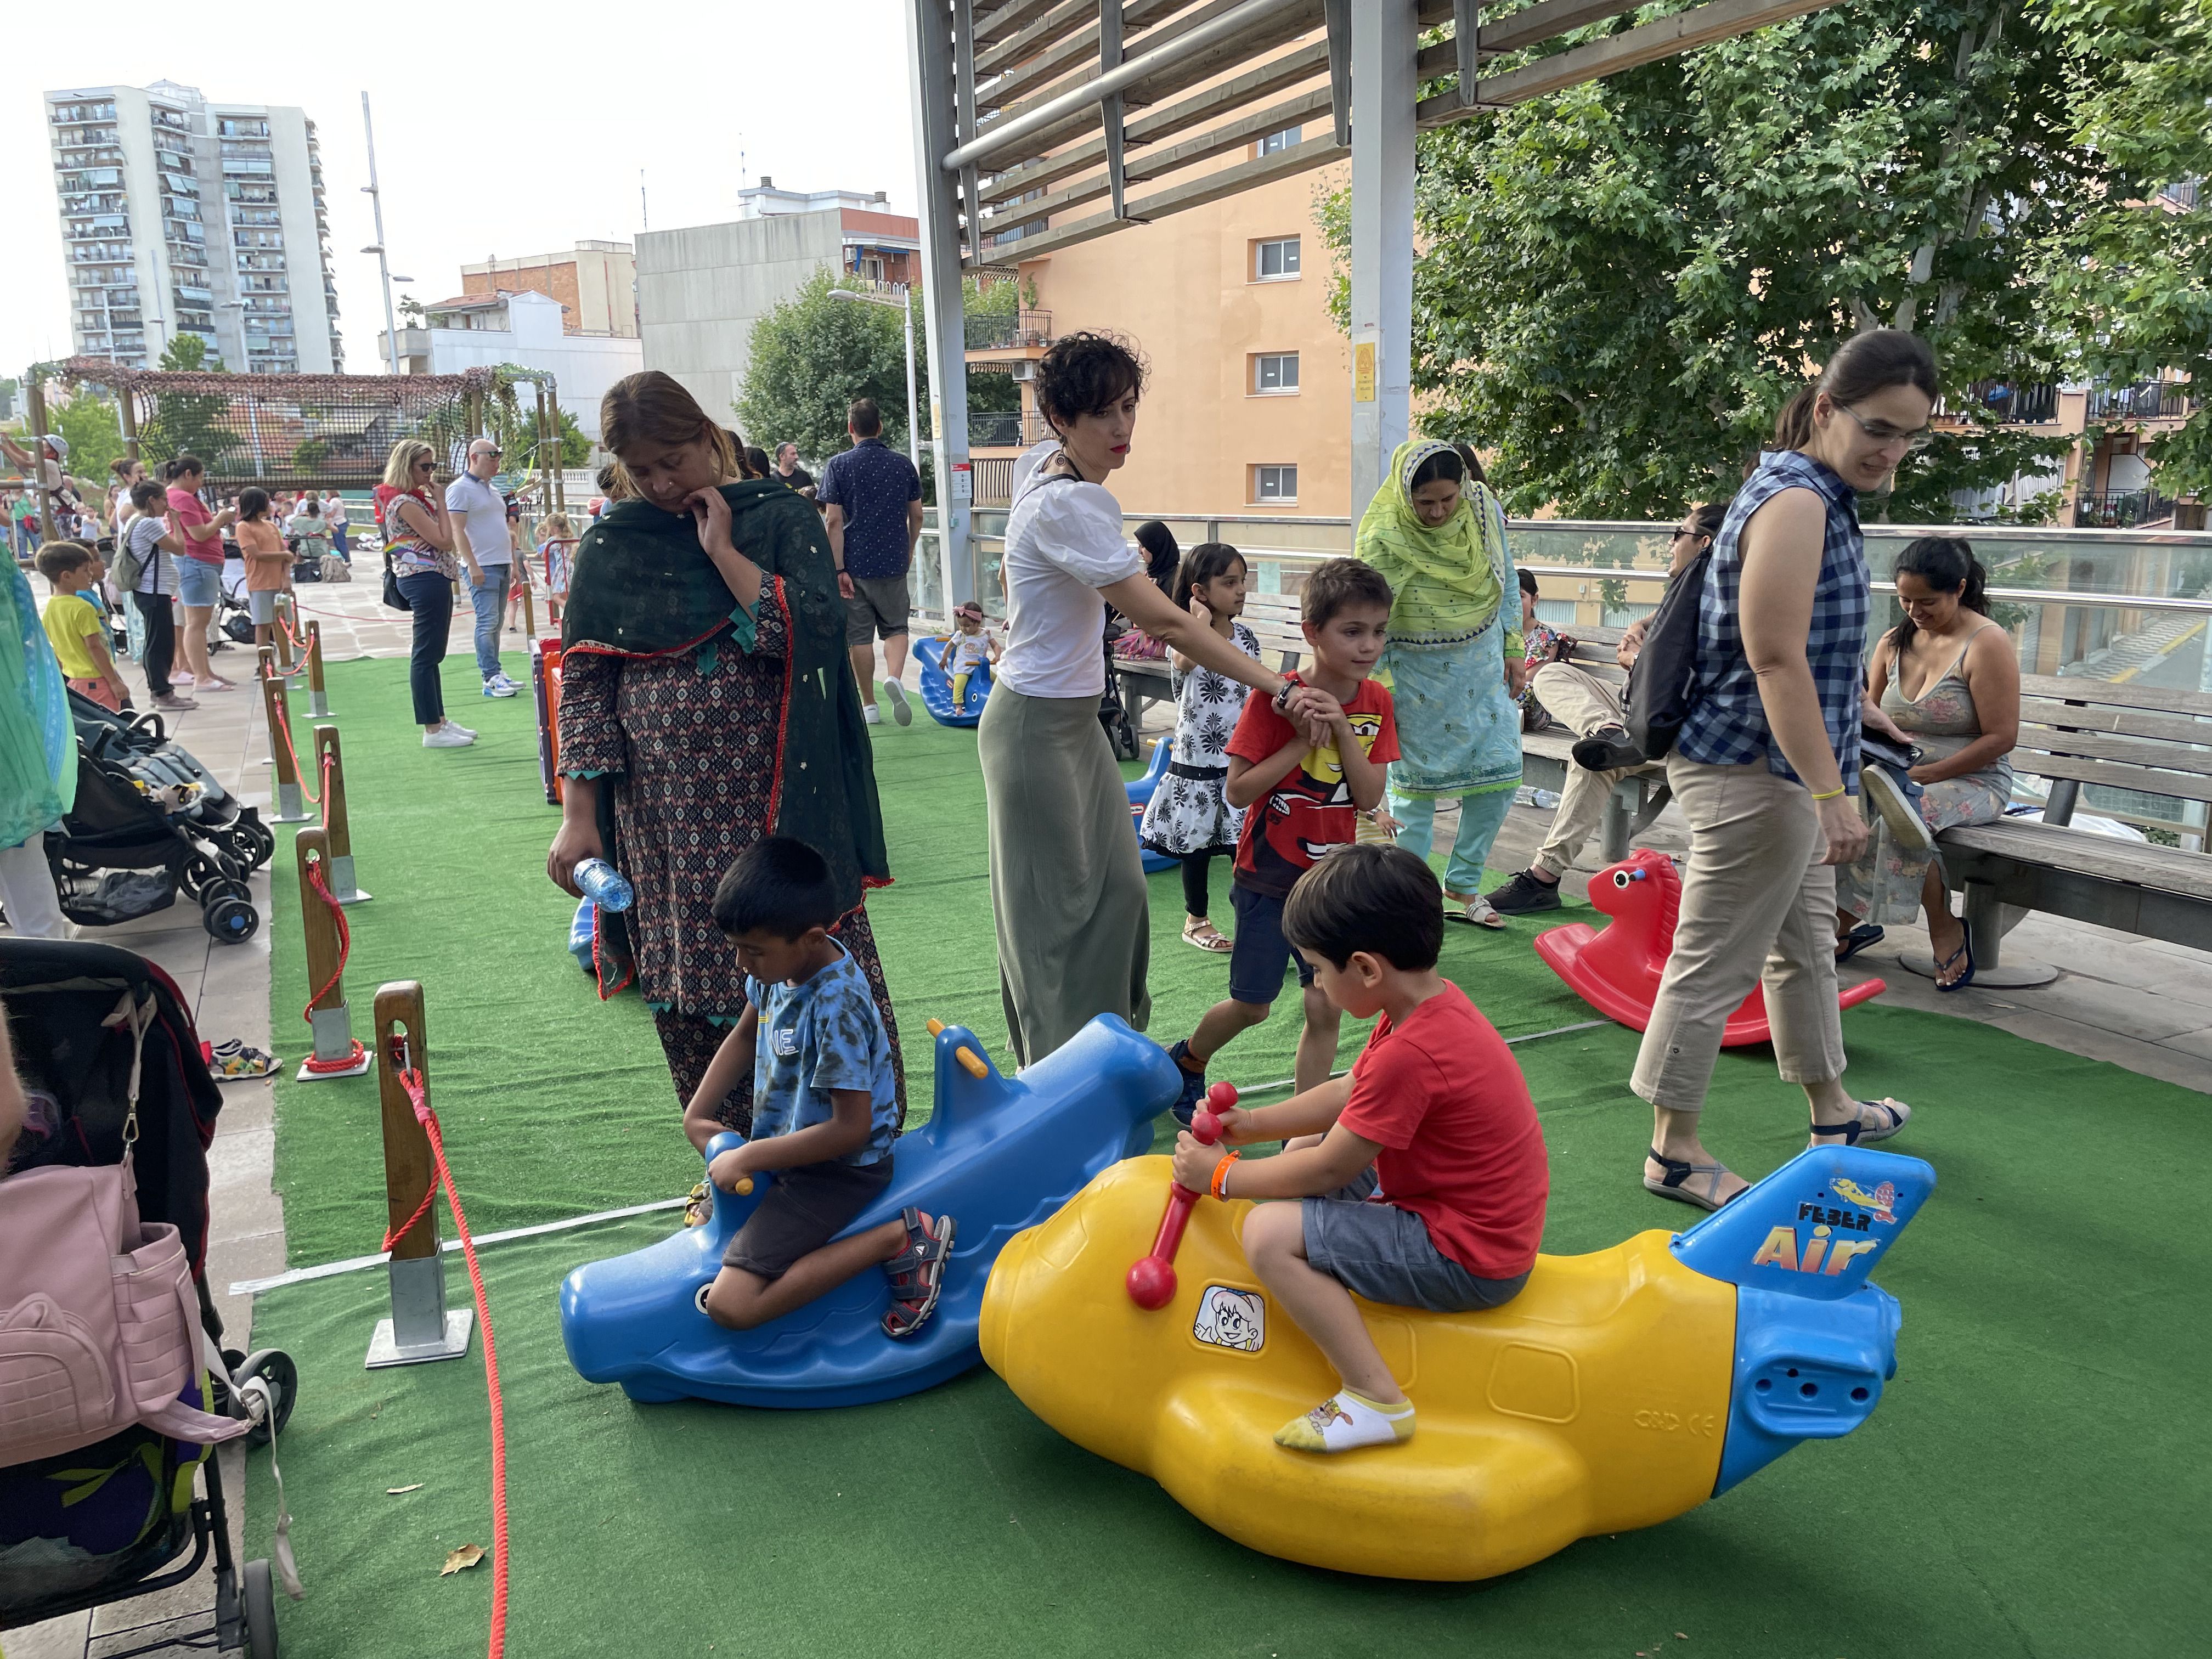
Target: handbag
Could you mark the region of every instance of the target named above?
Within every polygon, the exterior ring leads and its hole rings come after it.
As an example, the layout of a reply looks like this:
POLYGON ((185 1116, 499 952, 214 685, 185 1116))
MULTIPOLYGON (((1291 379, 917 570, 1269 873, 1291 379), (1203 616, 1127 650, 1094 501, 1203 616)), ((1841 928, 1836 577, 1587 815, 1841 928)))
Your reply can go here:
POLYGON ((1643 647, 1629 676, 1626 702, 1628 732, 1648 762, 1662 761, 1671 750, 1690 710, 1695 692, 1699 611, 1711 550, 1710 545, 1669 584, 1648 626, 1643 647))
POLYGON ((402 612, 411 612, 412 605, 399 587, 393 571, 391 556, 387 551, 384 557, 384 571, 381 601, 386 607, 402 612))

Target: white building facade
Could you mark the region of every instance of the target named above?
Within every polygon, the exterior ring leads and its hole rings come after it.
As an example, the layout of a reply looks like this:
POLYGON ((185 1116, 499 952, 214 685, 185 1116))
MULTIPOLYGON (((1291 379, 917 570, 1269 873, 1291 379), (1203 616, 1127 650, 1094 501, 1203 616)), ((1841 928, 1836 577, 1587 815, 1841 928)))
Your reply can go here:
MULTIPOLYGON (((400 371, 411 374, 451 374, 473 368, 509 365, 552 374, 558 402, 594 444, 599 440, 599 399, 617 380, 643 368, 642 343, 637 337, 564 332, 562 302, 541 292, 526 291, 455 298, 425 308, 425 325, 399 330, 400 371)), ((379 331, 380 360, 389 362, 388 337, 379 331)))
POLYGON ((75 350, 134 368, 152 368, 175 336, 196 334, 229 369, 258 373, 343 373, 319 148, 314 125, 299 107, 210 102, 198 89, 161 81, 145 88, 110 86, 48 91, 45 103, 70 292, 75 350))

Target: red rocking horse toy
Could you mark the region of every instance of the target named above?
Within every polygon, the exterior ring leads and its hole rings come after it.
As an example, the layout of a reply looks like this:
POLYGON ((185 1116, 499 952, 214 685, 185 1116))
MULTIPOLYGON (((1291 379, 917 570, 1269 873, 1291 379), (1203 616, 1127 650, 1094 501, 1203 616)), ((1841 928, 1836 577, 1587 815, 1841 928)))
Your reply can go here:
MULTIPOLYGON (((1547 930, 1534 941, 1537 953, 1567 984, 1600 1012, 1638 1031, 1647 1029, 1654 1000, 1671 950, 1679 909, 1680 879, 1669 858, 1647 848, 1596 873, 1589 885, 1590 903, 1613 919, 1601 932, 1581 922, 1547 930)), ((1757 985, 1725 1024, 1723 1045, 1735 1047, 1766 1042, 1771 1031, 1761 987, 1757 985)), ((1848 1008, 1882 993, 1887 988, 1883 980, 1870 979, 1841 991, 1838 1006, 1848 1008)))

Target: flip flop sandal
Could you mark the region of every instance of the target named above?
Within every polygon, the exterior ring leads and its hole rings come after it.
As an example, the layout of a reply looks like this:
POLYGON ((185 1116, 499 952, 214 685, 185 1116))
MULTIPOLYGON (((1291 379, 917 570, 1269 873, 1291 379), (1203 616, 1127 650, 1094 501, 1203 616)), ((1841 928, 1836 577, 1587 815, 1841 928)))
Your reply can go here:
POLYGON ((712 1205, 708 1183, 702 1180, 694 1187, 687 1196, 684 1218, 685 1227, 690 1228, 704 1224, 711 1215, 712 1205))
POLYGON ((1840 1138, 1847 1146, 1886 1139, 1901 1130, 1911 1115, 1911 1109, 1905 1103, 1886 1098, 1881 1101, 1855 1101, 1861 1115, 1838 1125, 1811 1125, 1810 1134, 1816 1139, 1840 1138), (1865 1115, 1869 1112, 1886 1115, 1887 1121, 1869 1121, 1865 1115))
POLYGON ((1486 896, 1481 895, 1464 896, 1447 893, 1446 921, 1498 930, 1506 929, 1507 922, 1493 908, 1486 896))
POLYGON ((919 1210, 909 1206, 901 1212, 909 1241, 905 1249, 884 1265, 890 1277, 893 1304, 884 1316, 882 1327, 893 1339, 911 1336, 923 1326, 933 1311, 941 1293, 943 1267, 951 1254, 957 1224, 951 1216, 939 1215, 933 1232, 922 1224, 919 1210))
POLYGON ((1749 1188, 1742 1188, 1722 1200, 1714 1200, 1710 1194, 1719 1176, 1730 1173, 1723 1164, 1699 1164, 1668 1158, 1653 1147, 1648 1154, 1651 1161, 1659 1164, 1665 1172, 1663 1179, 1656 1182, 1647 1175, 1642 1179, 1644 1188, 1654 1194, 1708 1211, 1717 1211, 1749 1188), (1708 1190, 1702 1194, 1691 1188, 1686 1183, 1699 1177, 1708 1177, 1708 1190))
POLYGON ((1886 935, 1886 930, 1879 925, 1863 924, 1853 927, 1838 947, 1835 957, 1836 963, 1839 966, 1866 948, 1882 940, 1886 935))
POLYGON ((1941 993, 1953 993, 1967 988, 1974 980, 1977 967, 1969 938, 1960 948, 1937 965, 1936 988, 1941 993), (1955 981, 1946 982, 1940 977, 1941 974, 1953 966, 1963 954, 1966 959, 1965 969, 1955 981))
POLYGON ((1225 953, 1233 951, 1233 941, 1224 936, 1209 921, 1200 925, 1205 932, 1187 925, 1181 934, 1184 942, 1203 951, 1214 953, 1225 953))

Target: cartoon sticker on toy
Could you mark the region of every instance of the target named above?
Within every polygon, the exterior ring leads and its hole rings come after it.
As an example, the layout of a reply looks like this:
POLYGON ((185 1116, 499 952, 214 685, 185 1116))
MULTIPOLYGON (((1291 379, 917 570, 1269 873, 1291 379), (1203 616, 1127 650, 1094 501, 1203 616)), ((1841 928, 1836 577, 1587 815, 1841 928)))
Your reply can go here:
POLYGON ((1896 1218, 1893 1208, 1896 1197, 1896 1189, 1893 1182, 1881 1182, 1870 1194, 1847 1178, 1836 1176, 1829 1184, 1838 1197, 1871 1211, 1875 1219, 1886 1224, 1893 1224, 1896 1218))
POLYGON ((1201 1297, 1192 1331, 1195 1340, 1203 1344, 1246 1352, 1258 1352, 1265 1343, 1265 1302, 1258 1293, 1241 1291, 1220 1285, 1210 1285, 1201 1297))

